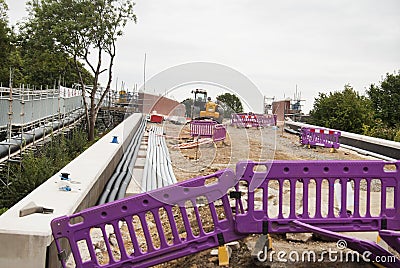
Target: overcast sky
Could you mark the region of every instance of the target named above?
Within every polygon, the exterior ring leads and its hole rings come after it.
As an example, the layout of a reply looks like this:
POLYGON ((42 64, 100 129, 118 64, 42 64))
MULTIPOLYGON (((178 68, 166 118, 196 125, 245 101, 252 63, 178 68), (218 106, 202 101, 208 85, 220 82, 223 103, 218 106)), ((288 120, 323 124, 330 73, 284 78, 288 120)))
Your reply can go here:
MULTIPOLYGON (((318 92, 342 90, 345 84, 350 84, 362 94, 371 83, 377 84, 387 72, 392 73, 400 68, 400 0, 337 0, 333 1, 311 0, 284 0, 280 1, 254 0, 208 0, 194 1, 172 0, 138 0, 135 7, 138 20, 137 24, 131 23, 125 28, 125 34, 117 43, 118 48, 115 69, 115 73, 120 85, 122 80, 130 88, 136 83, 140 86, 143 82, 143 65, 144 53, 147 53, 146 77, 148 78, 170 67, 184 63, 203 61, 226 65, 242 73, 254 82, 264 95, 278 99, 293 97, 296 86, 306 101, 304 110, 309 111, 318 92)), ((9 6, 10 23, 14 23, 26 16, 24 0, 5 0, 9 6)))

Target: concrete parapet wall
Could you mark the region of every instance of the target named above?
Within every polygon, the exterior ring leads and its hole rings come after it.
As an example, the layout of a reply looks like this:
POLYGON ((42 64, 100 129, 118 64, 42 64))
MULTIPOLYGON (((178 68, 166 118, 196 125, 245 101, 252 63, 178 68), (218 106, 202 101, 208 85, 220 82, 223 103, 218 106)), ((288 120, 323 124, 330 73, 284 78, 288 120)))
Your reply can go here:
MULTIPOLYGON (((341 135, 338 141, 343 145, 348 145, 360 149, 369 151, 387 157, 392 159, 390 160, 396 160, 400 159, 400 143, 398 142, 358 134, 357 134, 339 130, 336 131, 341 131, 341 135)), ((305 127, 320 128, 320 126, 317 126, 298 122, 290 121, 286 121, 285 124, 296 130, 300 129, 301 127, 305 127)))
POLYGON ((132 136, 140 125, 142 114, 133 114, 110 132, 53 176, 10 209, 0 217, 0 267, 30 267, 34 268, 47 267, 60 267, 53 241, 50 225, 52 219, 63 215, 70 214, 95 205, 106 183, 112 174, 132 136), (42 214, 36 213, 23 217, 19 217, 19 211, 32 201, 38 206, 54 209, 53 214, 42 214), (70 173, 70 179, 80 183, 68 183, 73 190, 69 192, 60 191, 58 187, 68 184, 60 179, 61 172, 70 173), (113 136, 117 136, 119 143, 111 143, 113 136))

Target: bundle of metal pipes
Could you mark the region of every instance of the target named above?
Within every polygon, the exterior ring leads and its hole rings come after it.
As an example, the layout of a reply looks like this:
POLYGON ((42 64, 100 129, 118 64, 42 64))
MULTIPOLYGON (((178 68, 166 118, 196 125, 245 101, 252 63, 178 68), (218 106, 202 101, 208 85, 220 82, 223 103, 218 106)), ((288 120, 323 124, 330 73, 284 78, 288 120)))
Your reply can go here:
POLYGON ((73 123, 83 116, 83 109, 78 109, 68 114, 63 118, 59 120, 51 121, 53 122, 44 123, 40 126, 32 129, 23 133, 12 136, 12 137, 0 142, 0 162, 7 159, 7 155, 15 152, 19 150, 20 148, 25 146, 40 139, 56 130, 60 129, 73 123))
POLYGON ((167 186, 173 184, 177 182, 176 178, 173 172, 172 165, 170 157, 163 133, 163 128, 161 127, 152 126, 149 130, 147 153, 146 163, 145 161, 143 176, 142 181, 142 191, 144 192, 167 186))

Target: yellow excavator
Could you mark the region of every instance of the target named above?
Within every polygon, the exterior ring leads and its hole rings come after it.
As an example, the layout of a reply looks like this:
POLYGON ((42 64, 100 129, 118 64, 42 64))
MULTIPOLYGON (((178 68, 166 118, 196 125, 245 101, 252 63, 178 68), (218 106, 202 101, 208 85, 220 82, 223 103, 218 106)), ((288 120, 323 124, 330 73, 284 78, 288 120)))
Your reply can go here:
POLYGON ((194 97, 192 109, 192 119, 201 120, 207 119, 211 119, 216 121, 220 123, 222 123, 224 112, 223 108, 219 105, 216 103, 212 101, 210 97, 207 97, 207 91, 202 89, 196 89, 191 91, 194 95, 194 97))

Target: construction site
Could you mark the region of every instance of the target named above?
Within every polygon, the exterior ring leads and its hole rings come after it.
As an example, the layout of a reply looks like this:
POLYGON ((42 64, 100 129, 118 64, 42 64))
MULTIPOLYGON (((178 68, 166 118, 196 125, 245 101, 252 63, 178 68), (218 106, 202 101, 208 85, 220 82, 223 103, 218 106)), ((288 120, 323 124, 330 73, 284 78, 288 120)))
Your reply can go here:
MULTIPOLYGON (((29 258, 31 267, 98 267, 252 267, 323 267, 351 267, 380 265, 379 260, 387 267, 399 267, 400 201, 397 197, 400 186, 398 155, 398 144, 374 138, 304 124, 280 117, 279 113, 233 113, 218 122, 223 111, 201 91, 195 91, 202 96, 194 105, 190 122, 175 119, 184 116, 184 107, 166 98, 141 98, 153 103, 146 112, 134 112, 136 108, 146 106, 145 101, 125 106, 127 112, 122 122, 56 174, 0 217, 1 230, 0 239, 10 240, 9 244, 2 243, 0 262, 4 267, 18 267, 29 258), (22 251, 15 250, 21 243, 27 246, 22 251)), ((285 108, 282 115, 287 115, 289 110, 285 108)), ((11 142, 1 146, 11 147, 11 142)))

